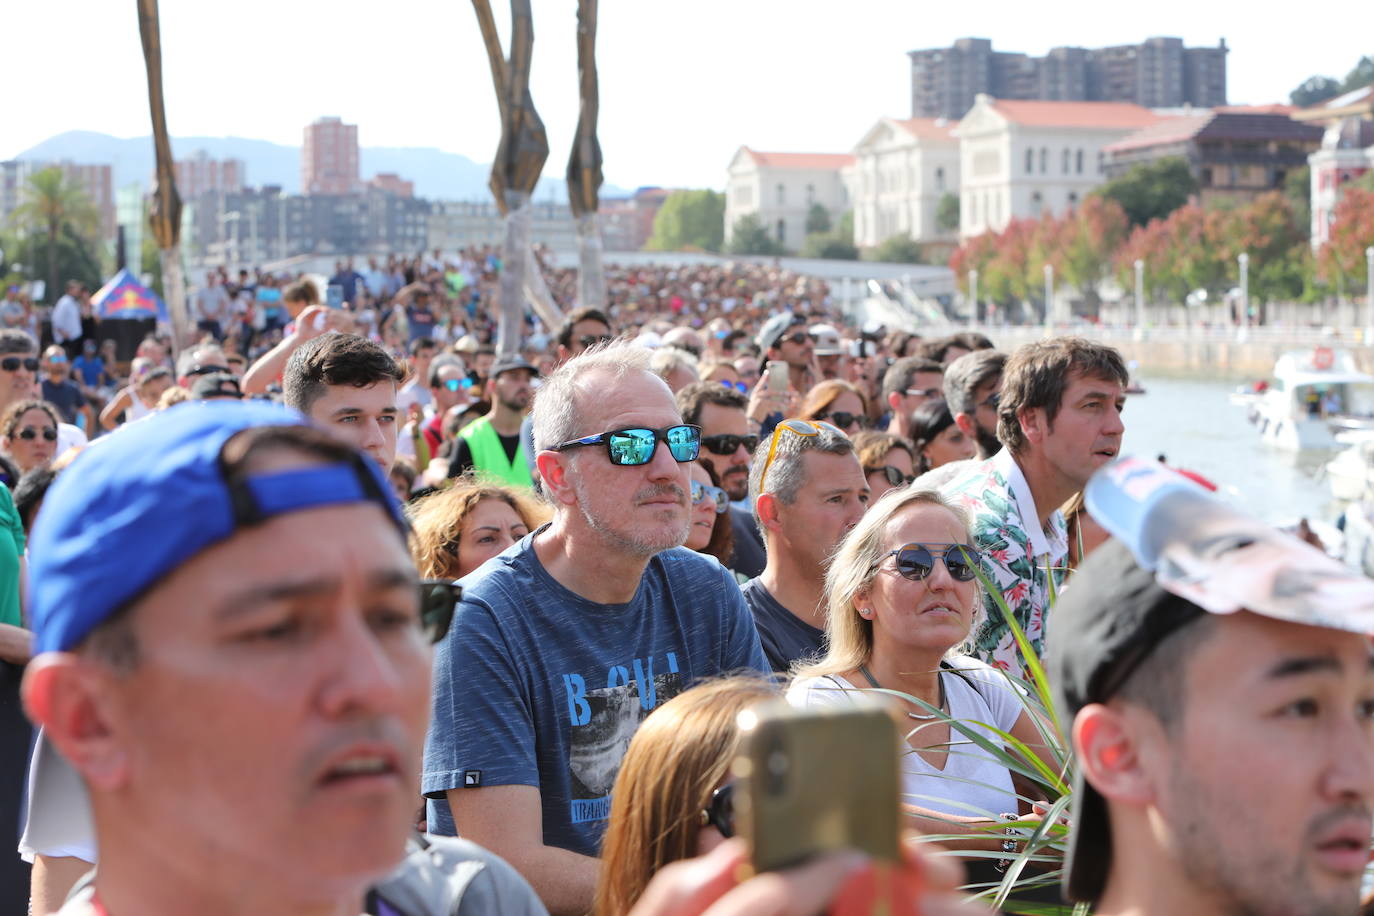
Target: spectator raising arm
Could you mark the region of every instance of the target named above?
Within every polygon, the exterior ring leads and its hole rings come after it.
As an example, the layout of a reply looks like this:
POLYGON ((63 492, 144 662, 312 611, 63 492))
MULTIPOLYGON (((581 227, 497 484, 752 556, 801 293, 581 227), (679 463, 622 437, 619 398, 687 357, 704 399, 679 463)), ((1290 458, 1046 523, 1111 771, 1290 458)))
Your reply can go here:
POLYGON ((252 364, 241 379, 240 388, 245 395, 264 394, 272 383, 278 380, 292 353, 303 344, 328 330, 351 331, 353 326, 352 316, 346 312, 315 305, 304 310, 295 321, 294 331, 284 337, 282 341, 252 364))

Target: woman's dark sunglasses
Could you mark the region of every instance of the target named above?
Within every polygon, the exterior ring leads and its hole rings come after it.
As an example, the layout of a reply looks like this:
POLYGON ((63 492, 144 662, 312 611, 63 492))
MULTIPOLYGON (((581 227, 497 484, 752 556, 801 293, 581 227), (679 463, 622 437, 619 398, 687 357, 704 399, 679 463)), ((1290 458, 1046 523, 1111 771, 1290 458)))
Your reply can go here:
POLYGON ((898 573, 905 578, 915 581, 923 580, 931 574, 934 568, 935 557, 928 547, 946 547, 945 551, 940 555, 951 577, 958 581, 965 582, 973 580, 977 575, 976 566, 981 554, 967 544, 934 544, 930 545, 908 544, 883 556, 895 556, 895 566, 898 573))
POLYGON ((448 631, 458 602, 462 595, 462 587, 451 580, 422 580, 419 584, 420 606, 420 616, 422 631, 431 644, 439 642, 448 631))
POLYGON ((17 371, 21 366, 31 372, 35 372, 40 368, 40 363, 38 359, 31 357, 23 358, 15 356, 0 358, 0 369, 9 372, 17 371))
POLYGON ((625 428, 572 440, 553 446, 552 451, 561 451, 582 446, 605 445, 611 464, 621 466, 637 466, 649 463, 653 459, 659 440, 666 443, 673 458, 680 464, 696 460, 699 456, 701 441, 701 431, 699 426, 683 424, 660 429, 640 428, 625 428))
POLYGON ((41 434, 44 440, 51 442, 56 440, 58 436, 57 430, 51 427, 45 427, 40 430, 33 427, 25 427, 17 432, 17 438, 27 441, 33 440, 41 434))
POLYGON ((865 475, 876 473, 882 473, 890 486, 895 487, 903 486, 910 483, 915 480, 915 475, 905 475, 897 468, 893 466, 888 465, 880 467, 864 467, 865 475))
POLYGON ((827 420, 842 429, 848 429, 857 424, 861 429, 867 425, 867 418, 861 414, 856 414, 844 411, 839 411, 819 415, 817 419, 827 420))
POLYGON ((715 486, 702 484, 697 481, 691 481, 691 497, 693 505, 698 505, 709 500, 713 502, 717 514, 723 513, 727 510, 729 503, 729 497, 723 489, 715 486))
POLYGON ((707 450, 715 454, 725 456, 732 455, 742 444, 750 454, 757 448, 759 437, 755 435, 748 435, 740 436, 728 434, 720 434, 701 438, 701 443, 707 450))
POLYGON ((734 816, 733 797, 734 783, 730 783, 715 790, 708 805, 700 813, 700 825, 704 827, 710 825, 714 825, 724 838, 728 839, 734 836, 734 816))

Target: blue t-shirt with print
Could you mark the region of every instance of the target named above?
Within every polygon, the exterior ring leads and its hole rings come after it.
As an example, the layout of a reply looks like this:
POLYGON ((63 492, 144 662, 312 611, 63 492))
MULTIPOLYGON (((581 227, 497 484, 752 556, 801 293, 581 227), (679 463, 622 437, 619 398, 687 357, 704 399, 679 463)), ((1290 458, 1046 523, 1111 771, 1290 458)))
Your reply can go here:
POLYGON ((457 832, 444 793, 459 787, 525 785, 540 788, 544 844, 596 856, 609 811, 611 789, 631 737, 647 713, 700 680, 742 670, 769 671, 753 623, 734 578, 715 559, 680 547, 657 554, 649 562, 634 599, 623 605, 598 605, 563 587, 543 568, 532 546, 536 531, 465 578, 463 599, 434 659, 433 711, 425 748, 422 790, 428 798, 428 830, 446 836, 457 832))

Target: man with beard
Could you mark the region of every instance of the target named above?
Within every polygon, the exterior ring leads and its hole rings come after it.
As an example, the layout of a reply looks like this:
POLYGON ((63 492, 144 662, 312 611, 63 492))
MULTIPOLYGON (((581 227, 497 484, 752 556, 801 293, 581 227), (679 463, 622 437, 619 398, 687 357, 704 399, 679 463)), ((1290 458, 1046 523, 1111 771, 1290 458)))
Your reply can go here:
POLYGON ((1374 820, 1374 660, 1368 635, 1374 631, 1374 584, 1308 545, 1241 514, 1159 464, 1124 458, 1094 475, 1085 493, 1092 515, 1117 538, 1088 557, 1057 607, 1046 667, 1079 767, 1073 798, 1073 826, 1064 874, 1065 896, 1103 916, 1225 916, 1352 916, 1357 912, 1374 820))
POLYGON ((456 476, 470 469, 475 469, 490 478, 508 484, 533 489, 533 482, 520 434, 521 424, 532 398, 531 382, 539 373, 535 367, 517 357, 493 365, 487 387, 491 408, 488 414, 469 424, 459 433, 450 465, 449 476, 456 476))
POLYGON ((976 443, 978 450, 977 459, 982 460, 990 457, 1002 448, 997 436, 997 395, 1000 390, 1003 370, 1007 359, 1006 354, 996 350, 986 349, 969 353, 956 359, 945 368, 943 378, 943 394, 956 424, 962 432, 976 443))
POLYGON ((626 343, 613 343, 571 359, 548 377, 534 402, 533 421, 539 473, 554 519, 464 579, 464 597, 436 656, 433 707, 422 780, 431 831, 461 834, 504 857, 528 879, 552 912, 583 914, 590 908, 598 867, 595 857, 610 809, 610 790, 629 739, 648 712, 699 680, 741 669, 768 670, 735 579, 713 559, 680 547, 689 532, 689 464, 699 457, 700 428, 683 424, 668 387, 648 369, 649 351, 626 343))
POLYGON ((763 543, 748 503, 748 488, 751 456, 758 443, 758 437, 748 432, 747 399, 738 391, 715 382, 698 382, 681 389, 676 396, 677 405, 685 423, 701 426, 702 461, 711 464, 732 503, 729 509, 733 532, 733 554, 727 566, 732 570, 752 580, 763 571, 766 560, 763 543))

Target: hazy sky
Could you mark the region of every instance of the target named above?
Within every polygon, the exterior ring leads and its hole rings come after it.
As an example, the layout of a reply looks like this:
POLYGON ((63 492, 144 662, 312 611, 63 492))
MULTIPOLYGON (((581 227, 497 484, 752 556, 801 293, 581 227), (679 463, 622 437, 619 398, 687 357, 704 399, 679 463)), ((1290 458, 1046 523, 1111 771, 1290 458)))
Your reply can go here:
MULTIPOLYGON (((644 185, 723 187, 729 158, 742 143, 761 150, 847 151, 878 117, 910 115, 908 50, 942 46, 964 36, 991 37, 995 49, 1041 54, 1054 45, 1096 46, 1131 43, 1153 35, 1180 36, 1188 46, 1227 43, 1231 103, 1286 102, 1289 90, 1315 72, 1342 78, 1362 54, 1368 53, 1369 0, 1330 0, 1312 7, 1310 23, 1298 7, 1274 11, 1240 0, 1152 0, 1148 2, 935 2, 916 0, 601 0, 598 44, 601 96, 600 134, 607 181, 628 188, 644 185)), ((487 59, 469 0, 265 0, 161 0, 168 124, 173 135, 240 136, 299 146, 304 124, 330 114, 357 124, 363 146, 428 146, 490 162, 500 133, 487 59)), ((7 5, 1 62, 9 79, 0 118, 0 159, 8 158, 59 132, 79 128, 128 137, 150 133, 145 77, 134 0, 15 0, 7 5)), ((533 0, 535 35, 532 92, 552 145, 545 173, 562 174, 577 116, 576 0, 533 0)), ((510 9, 498 0, 492 6, 504 35, 510 9)))

